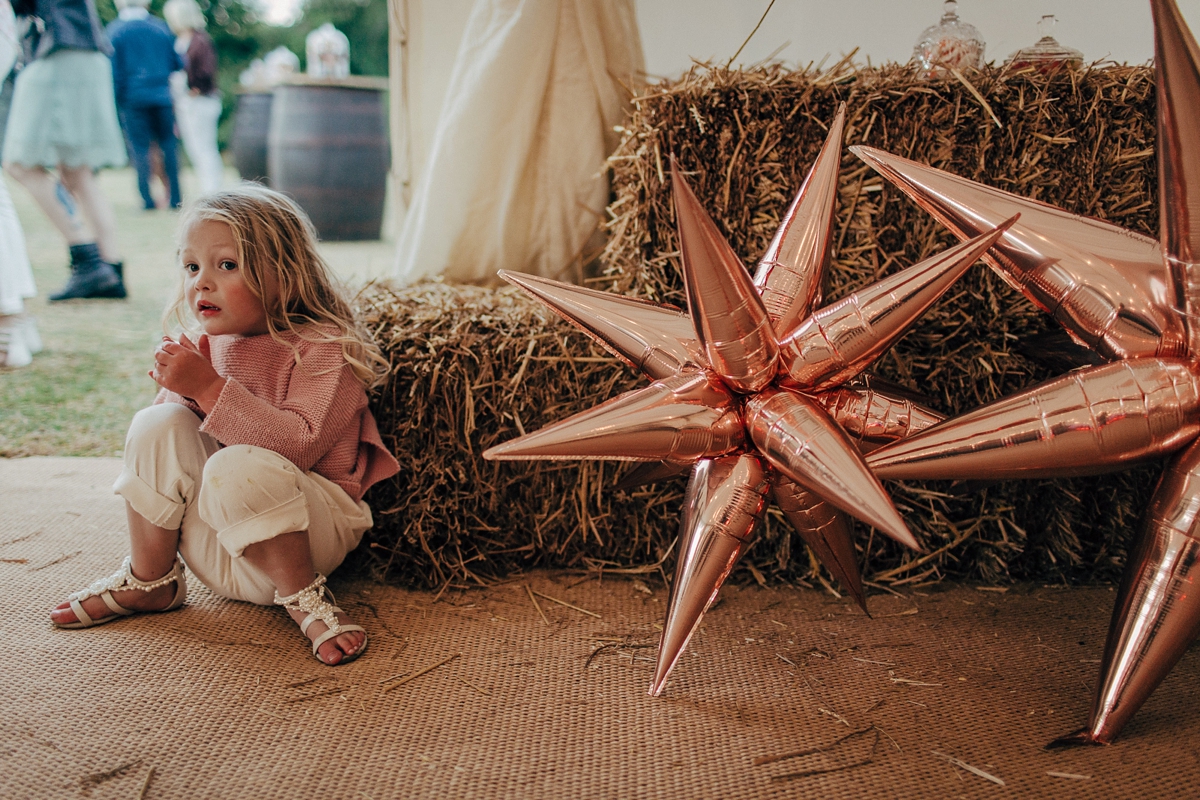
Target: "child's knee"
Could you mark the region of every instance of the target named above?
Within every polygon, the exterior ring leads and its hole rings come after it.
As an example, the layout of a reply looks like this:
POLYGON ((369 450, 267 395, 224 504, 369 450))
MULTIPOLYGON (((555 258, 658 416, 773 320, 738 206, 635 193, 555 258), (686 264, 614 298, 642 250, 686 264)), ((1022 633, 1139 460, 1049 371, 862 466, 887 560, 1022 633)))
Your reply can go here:
POLYGON ((295 530, 308 530, 309 520, 307 501, 299 483, 300 469, 286 458, 268 449, 243 445, 234 445, 223 449, 211 456, 205 466, 199 502, 200 516, 218 532, 218 540, 234 556, 239 556, 246 545, 295 530))
POLYGON ((167 403, 143 409, 135 414, 126 437, 123 470, 114 485, 114 492, 122 496, 138 514, 160 527, 175 529, 181 524, 186 505, 193 499, 195 482, 200 476, 207 453, 216 443, 199 433, 200 419, 192 412, 179 404, 167 403))
POLYGON ((239 484, 252 486, 282 484, 289 488, 296 487, 296 474, 300 471, 290 460, 275 452, 264 448, 247 445, 233 445, 221 449, 212 455, 206 463, 204 471, 204 484, 215 489, 232 488, 239 484))
POLYGON ((194 437, 201 423, 200 419, 189 409, 177 403, 163 403, 142 409, 135 414, 129 428, 126 439, 126 451, 139 449, 146 444, 160 442, 165 438, 175 438, 181 434, 194 437))

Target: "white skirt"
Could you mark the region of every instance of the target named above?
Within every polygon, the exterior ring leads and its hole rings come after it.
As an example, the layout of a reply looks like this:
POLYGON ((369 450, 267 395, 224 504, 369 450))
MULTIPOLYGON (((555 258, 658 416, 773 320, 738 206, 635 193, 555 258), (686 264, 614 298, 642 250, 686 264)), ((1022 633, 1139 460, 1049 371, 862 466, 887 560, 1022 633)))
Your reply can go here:
POLYGON ((90 166, 94 169, 123 166, 128 162, 125 145, 117 117, 111 61, 103 54, 95 51, 59 50, 24 67, 18 75, 4 138, 3 162, 52 168, 62 165, 70 167, 90 166))

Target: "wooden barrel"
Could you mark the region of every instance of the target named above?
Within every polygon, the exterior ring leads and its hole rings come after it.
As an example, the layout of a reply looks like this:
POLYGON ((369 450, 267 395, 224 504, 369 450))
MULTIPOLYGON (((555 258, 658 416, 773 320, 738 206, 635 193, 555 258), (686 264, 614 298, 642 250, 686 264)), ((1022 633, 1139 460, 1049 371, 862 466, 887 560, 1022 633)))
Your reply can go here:
POLYGON ((271 92, 254 91, 239 94, 235 111, 234 125, 231 143, 235 166, 243 180, 257 181, 268 185, 267 143, 269 122, 273 96, 271 92))
POLYGON ((381 231, 386 180, 390 159, 385 103, 386 79, 355 77, 332 80, 297 78, 276 87, 268 136, 268 173, 272 187, 291 196, 309 214, 322 240, 354 240, 379 239, 381 231))

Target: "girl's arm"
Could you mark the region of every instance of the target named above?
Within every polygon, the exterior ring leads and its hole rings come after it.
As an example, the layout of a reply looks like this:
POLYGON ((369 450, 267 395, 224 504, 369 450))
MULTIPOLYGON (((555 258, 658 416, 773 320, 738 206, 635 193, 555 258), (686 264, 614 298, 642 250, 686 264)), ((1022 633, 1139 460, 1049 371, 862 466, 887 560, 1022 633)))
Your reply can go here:
POLYGON ((315 343, 301 347, 302 365, 289 360, 290 372, 285 399, 277 405, 255 395, 235 379, 226 378, 215 401, 200 428, 226 445, 244 444, 267 448, 282 455, 307 472, 341 439, 347 427, 360 416, 365 405, 365 392, 343 359, 340 343, 315 343))
MULTIPOLYGON (((207 336, 200 336, 195 344, 184 333, 177 342, 164 335, 155 352, 155 367, 147 373, 165 390, 181 398, 201 412, 201 417, 212 409, 226 380, 217 373, 212 364, 210 345, 207 336)), ((161 401, 156 397, 155 404, 161 401)))

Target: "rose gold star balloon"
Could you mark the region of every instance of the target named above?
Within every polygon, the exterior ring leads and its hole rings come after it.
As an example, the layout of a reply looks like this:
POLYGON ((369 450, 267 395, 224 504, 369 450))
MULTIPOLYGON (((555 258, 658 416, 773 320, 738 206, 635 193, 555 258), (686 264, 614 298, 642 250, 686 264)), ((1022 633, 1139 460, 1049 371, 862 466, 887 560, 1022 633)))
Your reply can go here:
POLYGON ((844 109, 836 116, 825 145, 752 278, 672 163, 672 180, 688 311, 604 293, 527 275, 500 273, 652 380, 651 384, 483 453, 487 459, 610 459, 642 462, 635 480, 654 480, 691 470, 679 535, 679 557, 650 694, 658 696, 687 643, 763 519, 771 497, 831 571, 866 609, 847 514, 862 520, 912 548, 919 546, 859 452, 931 425, 941 417, 881 388, 850 383, 904 333, 1002 234, 1011 221, 816 311, 822 276, 828 265, 844 109))
MULTIPOLYGON (((1173 0, 1150 0, 1155 26, 1161 244, 1141 235, 994 189, 867 147, 854 151, 962 238, 1018 210, 1022 217, 986 256, 989 263, 1039 307, 1053 315, 1074 338, 1113 363, 1078 370, 939 425, 909 439, 878 449, 866 461, 883 478, 1013 478, 1091 474, 1179 451, 1200 433, 1200 174, 1200 51, 1173 0)), ((1200 444, 1194 444, 1172 459, 1157 487, 1145 523, 1129 559, 1117 599, 1088 726, 1054 743, 1110 743, 1200 633, 1200 595, 1196 586, 1200 549, 1200 444)))

